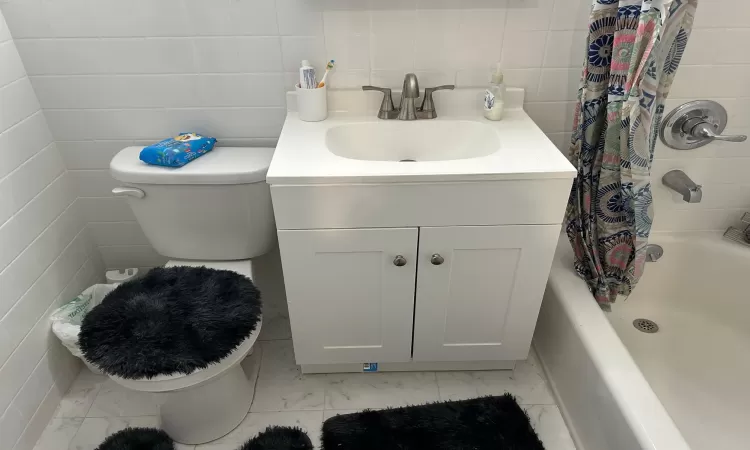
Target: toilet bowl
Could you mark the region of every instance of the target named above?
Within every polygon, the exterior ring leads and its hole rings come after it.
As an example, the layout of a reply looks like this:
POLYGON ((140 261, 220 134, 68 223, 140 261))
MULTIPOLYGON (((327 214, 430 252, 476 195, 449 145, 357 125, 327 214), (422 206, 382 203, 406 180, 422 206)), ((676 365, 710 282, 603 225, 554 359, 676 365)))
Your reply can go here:
MULTIPOLYGON (((264 179, 274 151, 269 148, 226 148, 220 147, 179 169, 149 166, 139 160, 140 147, 128 147, 119 152, 110 163, 111 175, 123 184, 112 192, 125 197, 150 242, 161 255, 171 258, 167 266, 203 266, 214 269, 230 270, 253 280, 251 258, 265 254, 274 246, 276 233, 269 188, 264 179)), ((202 444, 224 436, 240 424, 250 409, 254 390, 241 366, 243 359, 251 353, 262 327, 262 318, 252 333, 228 355, 216 363, 188 374, 177 374, 135 379, 109 375, 118 384, 136 391, 163 393, 166 398, 160 410, 162 428, 177 442, 191 445, 202 444)))

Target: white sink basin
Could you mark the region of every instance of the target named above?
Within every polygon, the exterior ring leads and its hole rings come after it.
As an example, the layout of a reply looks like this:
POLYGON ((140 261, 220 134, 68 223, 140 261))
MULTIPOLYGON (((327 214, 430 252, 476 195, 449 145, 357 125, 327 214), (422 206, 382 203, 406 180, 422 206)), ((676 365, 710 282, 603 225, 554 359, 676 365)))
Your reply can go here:
POLYGON ((381 161, 442 161, 468 159, 488 156, 499 150, 501 146, 499 134, 495 128, 479 122, 456 120, 429 120, 407 121, 391 120, 365 123, 353 123, 336 126, 328 129, 325 138, 326 146, 331 153, 341 157, 356 160, 381 161))
POLYGON ((494 122, 484 119, 484 89, 476 88, 442 92, 435 100, 439 115, 436 119, 411 121, 383 120, 376 118, 383 94, 358 90, 328 90, 329 116, 322 122, 303 122, 296 111, 297 97, 295 92, 288 93, 289 111, 267 175, 268 183, 274 185, 319 185, 390 183, 468 182, 504 180, 570 179, 576 175, 575 169, 523 109, 523 89, 508 88, 503 120, 494 122), (409 160, 418 161, 414 163, 400 162, 409 160))

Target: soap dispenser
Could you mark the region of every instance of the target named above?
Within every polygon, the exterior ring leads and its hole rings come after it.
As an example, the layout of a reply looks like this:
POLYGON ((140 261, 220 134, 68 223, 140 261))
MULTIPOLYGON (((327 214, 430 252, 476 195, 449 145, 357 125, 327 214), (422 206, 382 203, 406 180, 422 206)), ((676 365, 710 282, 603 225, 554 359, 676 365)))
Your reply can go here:
POLYGON ((502 119, 504 108, 504 103, 506 90, 504 82, 504 77, 500 63, 498 63, 492 73, 489 87, 485 93, 485 101, 484 116, 490 120, 497 121, 502 119))

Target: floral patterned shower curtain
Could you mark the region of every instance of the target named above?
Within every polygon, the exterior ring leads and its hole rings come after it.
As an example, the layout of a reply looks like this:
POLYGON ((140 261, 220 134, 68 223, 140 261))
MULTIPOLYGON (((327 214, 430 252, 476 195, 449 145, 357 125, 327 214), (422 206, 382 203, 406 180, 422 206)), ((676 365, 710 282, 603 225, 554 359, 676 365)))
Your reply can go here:
POLYGON ((576 271, 585 279, 596 299, 605 309, 620 295, 628 296, 642 275, 645 261, 645 250, 653 219, 650 171, 659 124, 664 112, 664 104, 689 37, 698 0, 594 0, 589 24, 588 51, 583 70, 569 160, 579 169, 572 189, 566 214, 566 230, 576 256, 576 271))

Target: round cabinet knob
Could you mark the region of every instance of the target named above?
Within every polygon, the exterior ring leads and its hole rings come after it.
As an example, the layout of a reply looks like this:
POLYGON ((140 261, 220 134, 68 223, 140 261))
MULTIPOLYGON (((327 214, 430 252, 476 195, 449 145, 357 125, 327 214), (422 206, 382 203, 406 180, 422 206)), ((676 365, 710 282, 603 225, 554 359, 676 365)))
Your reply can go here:
POLYGON ((444 259, 440 254, 433 254, 430 260, 433 265, 439 265, 443 264, 445 260, 444 259))
POLYGON ((393 262, 395 266, 401 267, 406 265, 407 263, 407 261, 405 257, 401 255, 397 255, 393 262))

